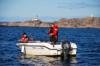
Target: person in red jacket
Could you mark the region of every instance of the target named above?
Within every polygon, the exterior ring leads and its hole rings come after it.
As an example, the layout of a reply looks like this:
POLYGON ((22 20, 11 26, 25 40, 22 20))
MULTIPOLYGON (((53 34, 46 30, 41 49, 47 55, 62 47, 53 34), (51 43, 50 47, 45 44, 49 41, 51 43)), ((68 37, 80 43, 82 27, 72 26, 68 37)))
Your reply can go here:
POLYGON ((25 43, 27 43, 29 40, 28 36, 25 34, 27 33, 23 33, 21 37, 20 42, 25 43))
POLYGON ((48 33, 50 37, 50 40, 52 43, 54 47, 54 43, 55 45, 58 40, 58 25, 56 24, 52 24, 50 28, 48 33))

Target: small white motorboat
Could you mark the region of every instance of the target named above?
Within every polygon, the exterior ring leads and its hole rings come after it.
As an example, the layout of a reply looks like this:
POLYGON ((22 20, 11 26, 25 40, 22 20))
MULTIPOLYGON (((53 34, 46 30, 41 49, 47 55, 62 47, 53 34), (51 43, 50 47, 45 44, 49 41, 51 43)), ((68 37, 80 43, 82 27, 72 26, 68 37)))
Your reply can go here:
POLYGON ((63 54, 76 55, 77 49, 77 45, 74 43, 70 42, 70 44, 61 42, 58 44, 54 45, 54 48, 53 45, 52 46, 51 42, 45 42, 37 41, 33 41, 35 42, 25 43, 17 43, 17 46, 19 46, 22 53, 24 53, 26 55, 32 55, 30 56, 34 55, 38 56, 36 55, 41 56, 60 56, 63 52, 63 54))

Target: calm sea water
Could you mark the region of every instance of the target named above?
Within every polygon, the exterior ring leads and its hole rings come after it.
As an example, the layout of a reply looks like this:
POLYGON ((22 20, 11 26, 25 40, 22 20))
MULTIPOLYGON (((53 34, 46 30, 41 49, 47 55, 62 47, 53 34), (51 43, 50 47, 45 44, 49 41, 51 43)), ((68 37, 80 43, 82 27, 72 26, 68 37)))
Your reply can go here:
MULTIPOLYGON (((60 28, 59 31, 59 41, 62 41, 64 39, 69 40, 69 41, 77 43, 78 48, 77 51, 77 55, 75 61, 76 59, 77 63, 70 63, 71 59, 67 64, 67 60, 63 62, 61 62, 59 60, 59 63, 55 65, 56 66, 100 66, 100 29, 98 28, 60 28), (62 64, 63 65, 59 65, 60 62, 62 64)), ((29 37, 34 38, 34 40, 49 41, 49 38, 47 32, 48 34, 48 28, 40 28, 24 27, 0 27, 0 66, 34 66, 34 63, 33 65, 27 64, 23 64, 21 63, 19 58, 21 54, 20 51, 20 50, 16 45, 16 44, 18 41, 18 40, 23 32, 26 32, 27 33, 29 37)), ((46 66, 45 64, 44 66, 46 66)))

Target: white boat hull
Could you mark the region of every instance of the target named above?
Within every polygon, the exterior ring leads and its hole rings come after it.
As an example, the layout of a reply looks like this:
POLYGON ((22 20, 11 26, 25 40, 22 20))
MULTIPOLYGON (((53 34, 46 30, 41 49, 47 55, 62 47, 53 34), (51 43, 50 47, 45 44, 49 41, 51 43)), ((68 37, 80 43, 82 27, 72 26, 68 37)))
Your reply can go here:
MULTIPOLYGON (((53 45, 52 46, 50 42, 33 42, 31 43, 20 43, 16 44, 20 47, 22 53, 26 54, 27 55, 41 55, 50 56, 61 55, 63 51, 62 52, 63 47, 62 49, 62 44, 58 44, 54 45, 54 48, 53 45)), ((75 55, 76 55, 77 47, 73 47, 71 51, 70 49, 70 52, 67 53, 66 51, 66 54, 75 55)), ((65 46, 64 46, 67 51, 68 47, 66 43, 65 46)), ((76 46, 76 45, 75 44, 75 46, 76 46)))

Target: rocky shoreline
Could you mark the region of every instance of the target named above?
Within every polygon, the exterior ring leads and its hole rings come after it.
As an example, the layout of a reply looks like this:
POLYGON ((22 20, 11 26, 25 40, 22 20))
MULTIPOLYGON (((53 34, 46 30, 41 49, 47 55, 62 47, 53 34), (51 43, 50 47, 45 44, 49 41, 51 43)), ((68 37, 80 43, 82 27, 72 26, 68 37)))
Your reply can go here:
POLYGON ((96 28, 100 28, 100 17, 88 17, 84 18, 73 18, 71 19, 63 18, 57 21, 51 22, 44 22, 40 20, 33 20, 29 21, 17 22, 0 22, 0 26, 19 26, 32 27, 50 27, 51 24, 54 23, 58 24, 59 27, 70 28, 92 28, 90 27, 96 28))

